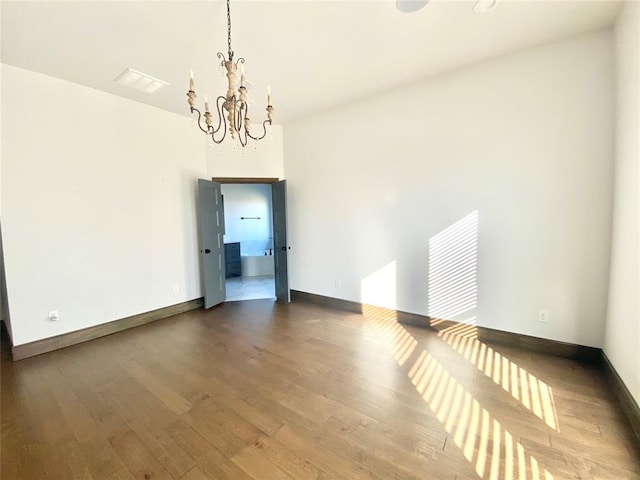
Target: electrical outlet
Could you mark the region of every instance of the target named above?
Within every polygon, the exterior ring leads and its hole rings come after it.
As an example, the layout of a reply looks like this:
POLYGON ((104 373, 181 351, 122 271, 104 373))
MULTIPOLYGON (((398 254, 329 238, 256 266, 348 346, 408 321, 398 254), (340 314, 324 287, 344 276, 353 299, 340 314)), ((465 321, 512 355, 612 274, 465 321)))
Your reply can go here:
POLYGON ((59 318, 59 312, 56 310, 52 310, 54 311, 50 311, 48 315, 48 319, 51 321, 57 321, 59 318))
POLYGON ((340 289, 341 287, 341 280, 336 280, 338 279, 334 280, 334 285, 336 289, 340 289))
POLYGON ((174 285, 173 288, 173 293, 175 294, 179 293, 180 289, 179 285, 174 285))
POLYGON ((539 311, 538 320, 539 322, 543 322, 545 323, 549 322, 549 316, 550 318, 549 310, 545 309, 540 309, 539 311))

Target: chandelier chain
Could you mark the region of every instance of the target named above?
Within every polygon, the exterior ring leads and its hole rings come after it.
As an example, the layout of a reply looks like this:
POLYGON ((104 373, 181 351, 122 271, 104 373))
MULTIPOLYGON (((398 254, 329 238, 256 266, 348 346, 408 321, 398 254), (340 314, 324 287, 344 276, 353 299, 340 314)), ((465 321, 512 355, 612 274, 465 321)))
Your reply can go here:
POLYGON ((233 61, 233 53, 231 43, 231 26, 230 5, 230 0, 227 0, 226 5, 227 3, 227 15, 228 37, 228 47, 229 61, 233 61))

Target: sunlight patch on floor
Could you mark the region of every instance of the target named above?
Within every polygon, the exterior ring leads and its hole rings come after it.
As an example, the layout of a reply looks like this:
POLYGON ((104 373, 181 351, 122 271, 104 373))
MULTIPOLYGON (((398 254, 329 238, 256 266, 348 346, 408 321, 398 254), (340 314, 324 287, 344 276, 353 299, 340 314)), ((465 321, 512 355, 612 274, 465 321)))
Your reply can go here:
MULTIPOLYGON (((445 367, 424 348, 408 370, 407 375, 411 382, 448 433, 452 435, 453 442, 461 451, 466 460, 470 462, 481 479, 491 480, 511 480, 531 478, 535 480, 553 480, 553 475, 545 469, 541 468, 536 458, 528 453, 522 444, 492 416, 489 410, 481 405, 467 389, 455 379, 445 367)), ((403 349, 397 346, 410 344, 412 340, 417 345, 415 338, 389 314, 378 316, 375 310, 370 310, 364 314, 367 320, 377 331, 400 365, 398 353, 403 349)), ((400 356, 406 362, 407 358, 400 356)))
POLYGON ((527 409, 547 424, 552 429, 559 431, 559 427, 553 396, 552 388, 532 374, 478 339, 477 329, 474 316, 466 322, 443 328, 444 322, 435 322, 432 326, 440 330, 438 336, 472 364, 481 372, 517 400, 527 409))

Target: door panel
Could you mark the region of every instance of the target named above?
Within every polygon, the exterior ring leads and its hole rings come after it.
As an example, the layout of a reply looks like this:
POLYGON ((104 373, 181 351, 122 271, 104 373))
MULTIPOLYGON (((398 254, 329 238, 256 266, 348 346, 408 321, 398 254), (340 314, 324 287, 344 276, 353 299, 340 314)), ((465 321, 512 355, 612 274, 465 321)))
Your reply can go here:
POLYGON ((290 294, 288 276, 288 246, 287 241, 286 194, 286 179, 272 184, 272 194, 274 238, 275 287, 276 295, 279 301, 290 302, 290 294))
POLYGON ((226 297, 225 269, 223 236, 224 232, 224 211, 220 183, 199 179, 198 184, 199 218, 198 217, 201 273, 205 303, 205 308, 210 308, 225 301, 226 297))

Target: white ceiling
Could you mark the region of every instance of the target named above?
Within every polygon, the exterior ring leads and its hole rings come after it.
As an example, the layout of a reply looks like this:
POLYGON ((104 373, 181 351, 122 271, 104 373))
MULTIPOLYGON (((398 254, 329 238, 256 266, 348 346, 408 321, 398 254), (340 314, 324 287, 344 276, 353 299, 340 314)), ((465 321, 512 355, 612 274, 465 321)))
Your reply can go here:
MULTIPOLYGON (((245 57, 247 78, 254 84, 249 96, 257 101, 253 108, 261 111, 266 103, 266 85, 272 85, 277 124, 346 102, 402 86, 431 75, 531 46, 613 25, 620 7, 618 1, 524 1, 502 0, 491 13, 480 15, 472 13, 472 1, 432 1, 420 11, 410 14, 398 12, 394 0, 365 1, 259 1, 231 0, 233 45, 237 57, 245 57)), ((195 71, 196 93, 212 97, 226 93, 226 81, 218 71, 216 53, 227 51, 225 3, 218 1, 1 1, 1 62, 75 82, 188 116, 186 94, 190 66, 195 71), (128 66, 171 83, 151 96, 114 84, 113 80, 128 66)))

